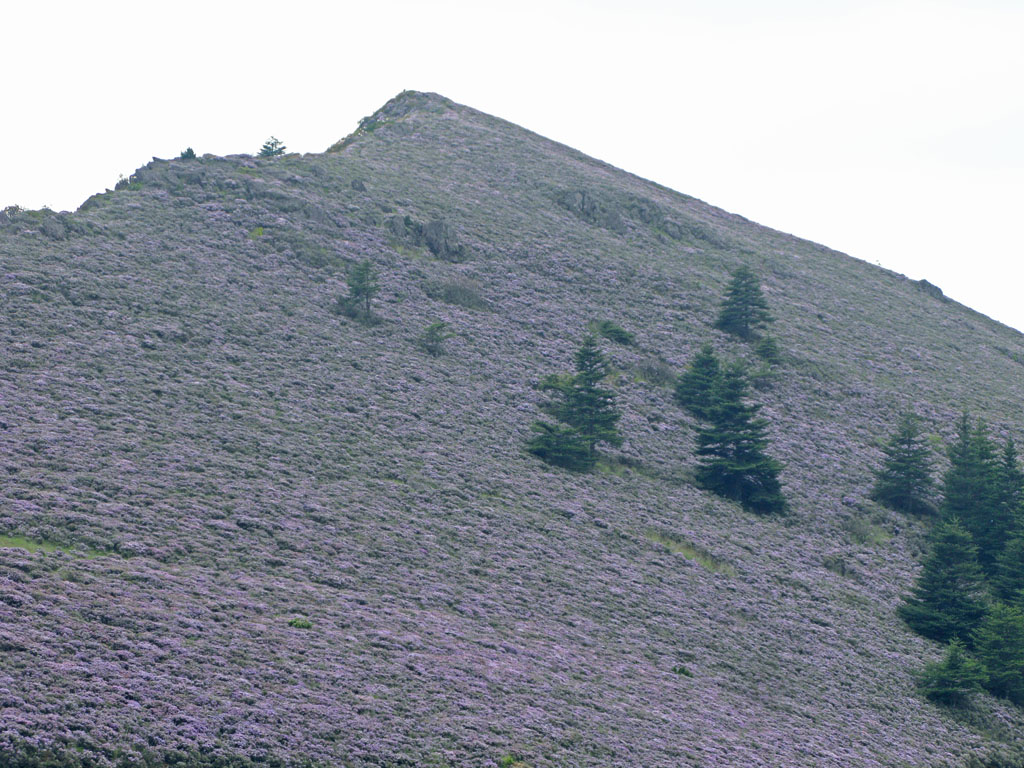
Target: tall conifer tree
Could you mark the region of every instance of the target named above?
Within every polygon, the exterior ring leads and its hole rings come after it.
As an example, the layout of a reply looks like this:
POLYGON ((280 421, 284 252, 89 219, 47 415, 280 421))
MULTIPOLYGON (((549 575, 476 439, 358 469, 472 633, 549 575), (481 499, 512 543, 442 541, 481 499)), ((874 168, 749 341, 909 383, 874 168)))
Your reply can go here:
POLYGON ((708 420, 719 386, 721 375, 721 366, 710 345, 705 343, 678 380, 674 395, 676 401, 698 419, 708 420))
POLYGON ((617 446, 623 442, 616 426, 621 416, 614 403, 614 392, 599 385, 610 374, 610 368, 593 335, 588 335, 575 356, 576 375, 548 376, 542 384, 542 388, 554 393, 554 399, 542 407, 562 424, 553 425, 540 420, 531 425, 535 434, 528 443, 527 449, 549 463, 580 471, 592 470, 598 458, 596 446, 601 443, 617 446))
POLYGON ((992 581, 993 592, 999 599, 1024 609, 1024 533, 1017 533, 1008 540, 996 561, 996 566, 992 581))
POLYGON ((986 687, 994 694, 1007 698, 1018 704, 1024 704, 1024 612, 1019 608, 997 602, 974 635, 974 644, 976 655, 986 669, 989 679, 986 687))
POLYGON ((738 268, 733 274, 722 303, 715 327, 746 340, 756 339, 758 330, 767 326, 772 320, 758 279, 754 272, 744 265, 738 268))
POLYGON ((921 635, 943 642, 959 637, 967 642, 985 614, 986 608, 985 586, 982 573, 977 561, 977 550, 970 535, 957 519, 939 521, 933 530, 931 540, 931 550, 924 562, 922 571, 909 597, 899 609, 899 613, 909 626, 921 635))
POLYGON ((696 452, 700 459, 696 474, 697 483, 719 495, 739 501, 746 508, 759 513, 772 513, 785 511, 786 506, 778 476, 782 465, 765 453, 767 446, 767 421, 757 416, 760 407, 743 402, 747 392, 745 379, 741 368, 733 365, 722 372, 707 419, 709 423, 698 430, 696 452))
POLYGON ((933 512, 935 508, 930 498, 933 481, 931 475, 930 452, 922 437, 919 420, 914 414, 909 413, 902 416, 896 431, 883 451, 886 457, 882 466, 876 474, 876 482, 871 495, 873 499, 896 510, 917 514, 933 512))

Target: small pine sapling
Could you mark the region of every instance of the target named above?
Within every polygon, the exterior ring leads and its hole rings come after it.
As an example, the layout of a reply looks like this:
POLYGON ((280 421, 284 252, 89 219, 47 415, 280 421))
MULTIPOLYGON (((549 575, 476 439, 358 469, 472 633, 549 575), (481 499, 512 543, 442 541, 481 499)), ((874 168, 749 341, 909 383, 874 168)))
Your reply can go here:
POLYGON ((283 155, 286 150, 285 144, 272 135, 262 146, 258 153, 259 157, 275 157, 283 155))
POLYGON ((448 330, 449 324, 443 321, 436 321, 427 326, 417 340, 419 347, 432 356, 438 357, 444 354, 444 342, 448 339, 454 337, 454 333, 448 330))
POLYGON ((339 297, 335 306, 335 312, 354 319, 358 319, 368 324, 373 324, 377 321, 371 309, 371 299, 379 292, 379 285, 372 264, 369 260, 364 260, 350 267, 347 277, 347 283, 349 290, 349 295, 339 297))

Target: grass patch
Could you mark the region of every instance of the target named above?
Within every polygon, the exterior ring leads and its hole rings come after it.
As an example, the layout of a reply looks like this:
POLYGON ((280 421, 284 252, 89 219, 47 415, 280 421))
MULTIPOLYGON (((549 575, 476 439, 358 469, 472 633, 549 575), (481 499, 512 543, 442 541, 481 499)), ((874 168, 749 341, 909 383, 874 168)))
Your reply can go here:
POLYGON ((875 522, 862 518, 852 518, 845 520, 840 527, 847 532, 853 542, 862 546, 879 547, 888 543, 892 538, 891 534, 875 522))
POLYGON ((737 575, 734 567, 728 563, 716 557, 706 550, 675 535, 652 529, 650 529, 644 533, 648 540, 663 546, 673 553, 681 554, 688 559, 697 563, 709 571, 715 573, 723 573, 733 577, 737 575))
POLYGON ((471 310, 485 311, 490 309, 490 304, 483 298, 481 285, 465 277, 452 280, 444 281, 428 281, 424 286, 424 290, 428 297, 471 310))
POLYGON ((108 554, 95 549, 78 550, 65 547, 45 540, 39 541, 20 536, 12 536, 0 535, 0 548, 16 548, 25 550, 31 553, 40 552, 48 553, 61 552, 71 555, 82 556, 88 559, 94 559, 108 554))
POLYGON ((666 387, 674 387, 676 383, 676 373, 669 363, 657 357, 647 357, 639 362, 635 367, 635 375, 637 380, 646 382, 655 386, 666 387))

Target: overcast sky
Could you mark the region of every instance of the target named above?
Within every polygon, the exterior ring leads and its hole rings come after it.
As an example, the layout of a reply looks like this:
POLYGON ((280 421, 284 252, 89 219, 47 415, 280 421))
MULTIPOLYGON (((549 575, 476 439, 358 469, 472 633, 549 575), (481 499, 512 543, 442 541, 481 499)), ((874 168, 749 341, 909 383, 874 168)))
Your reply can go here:
POLYGON ((627 170, 757 221, 940 286, 948 295, 1010 325, 1024 330, 1024 254, 1020 224, 1024 219, 1024 0, 837 2, 804 0, 647 0, 575 2, 344 2, 79 2, 10 3, 0 20, 1 105, 0 204, 71 210, 154 157, 174 157, 188 145, 201 154, 254 152, 273 133, 293 151, 319 152, 354 129, 358 121, 403 89, 433 91, 536 131, 627 170))

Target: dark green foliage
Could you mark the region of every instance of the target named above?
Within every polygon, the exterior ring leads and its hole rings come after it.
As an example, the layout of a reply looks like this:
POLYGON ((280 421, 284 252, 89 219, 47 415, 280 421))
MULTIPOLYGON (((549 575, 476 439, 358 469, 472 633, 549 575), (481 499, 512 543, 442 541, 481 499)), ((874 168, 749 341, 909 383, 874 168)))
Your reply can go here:
POLYGON ((286 150, 286 146, 280 140, 272 135, 262 146, 258 153, 259 157, 276 157, 284 154, 286 150))
POLYGON ((456 335, 448 330, 449 324, 443 321, 437 321, 428 325, 420 336, 417 341, 419 346, 426 352, 432 356, 437 357, 444 354, 444 342, 448 339, 456 335))
POLYGON ((876 481, 871 495, 873 499, 896 510, 916 514, 927 514, 935 512, 935 507, 931 499, 932 481, 930 452, 921 434, 919 419, 913 414, 908 413, 901 417, 896 431, 884 449, 885 459, 882 467, 876 472, 876 481))
POLYGON ((302 629, 308 629, 313 627, 313 623, 305 618, 297 617, 289 620, 288 624, 290 627, 302 629))
POLYGON ((958 420, 956 437, 948 450, 950 466, 944 478, 942 511, 945 517, 958 517, 978 547, 978 560, 987 575, 994 575, 999 554, 1012 532, 1017 518, 1021 495, 1022 485, 1014 444, 1010 440, 1005 444, 1001 459, 996 454, 996 448, 989 437, 987 427, 980 421, 972 425, 970 418, 965 414, 958 420))
POLYGON ((899 614, 910 627, 923 636, 943 642, 949 642, 953 637, 970 638, 986 613, 985 587, 981 570, 977 562, 977 551, 970 535, 955 518, 938 522, 932 533, 932 547, 911 594, 899 608, 899 614))
POLYGON ((961 706, 967 703, 970 694, 980 690, 987 681, 988 677, 982 664, 969 654, 963 642, 957 638, 952 638, 943 661, 928 664, 920 674, 919 683, 925 696, 935 702, 952 706, 961 706))
POLYGON ((974 645, 976 654, 988 673, 989 678, 986 688, 996 695, 1007 698, 1015 703, 1024 705, 1024 611, 1017 607, 997 602, 974 634, 974 645))
POLYGON ((704 344, 687 369, 678 379, 674 395, 676 401, 698 419, 707 421, 710 417, 711 409, 714 404, 717 390, 721 376, 721 366, 710 344, 704 344))
POLYGON ((593 468, 597 460, 597 453, 591 450, 582 436, 573 427, 536 421, 530 426, 535 435, 528 441, 527 450, 550 464, 575 471, 586 472, 593 468))
POLYGON ((621 415, 614 405, 614 393, 598 386, 610 373, 608 362, 598 347, 594 336, 588 334, 575 357, 576 374, 565 395, 563 405, 558 415, 560 420, 576 428, 592 450, 600 441, 615 446, 621 445, 622 439, 617 430, 617 424, 621 415))
POLYGON ((627 346, 631 346, 635 344, 635 335, 622 328, 617 324, 609 320, 601 320, 591 324, 591 330, 595 333, 615 343, 627 346))
POLYGON ((196 154, 191 147, 188 147, 180 153, 179 158, 183 160, 192 159, 196 159, 196 154))
MULTIPOLYGON (((985 535, 980 538, 979 546, 988 550, 982 564, 989 562, 996 564, 990 570, 995 577, 1002 569, 999 564, 1003 552, 1011 540, 1018 536, 1024 535, 1024 474, 1020 469, 1014 440, 1010 436, 1004 443, 997 474, 996 502, 993 519, 985 535)), ((1019 568, 1024 571, 1024 559, 1018 559, 1019 568)))
POLYGON ((597 458, 596 447, 599 442, 615 446, 621 445, 622 438, 617 429, 617 423, 621 415, 614 405, 614 393, 598 385, 611 373, 607 361, 598 347, 594 336, 588 334, 575 357, 576 374, 569 376, 549 376, 542 384, 542 388, 554 393, 555 398, 543 408, 565 426, 560 426, 537 422, 532 427, 537 434, 529 441, 527 449, 550 463, 584 471, 592 468, 597 458))
POLYGON ((993 503, 996 489, 997 466, 994 449, 988 436, 987 429, 982 423, 973 424, 968 414, 963 414, 957 422, 955 439, 946 450, 951 464, 943 479, 943 498, 941 510, 946 518, 958 517, 969 531, 974 528, 974 518, 984 515, 984 510, 990 509, 993 503))
POLYGON ((1008 603, 1013 603, 1024 608, 1024 534, 1017 534, 1007 542, 997 560, 995 574, 992 580, 993 592, 1000 599, 1008 603))
POLYGON ((742 369, 734 366, 722 371, 707 416, 709 423, 698 430, 696 454, 701 458, 696 473, 697 484, 719 495, 739 501, 746 509, 763 514, 782 512, 787 508, 778 477, 782 465, 765 454, 767 446, 767 421, 756 416, 760 407, 743 402, 747 391, 742 369))
POLYGON ((349 288, 349 295, 338 299, 335 309, 337 313, 369 323, 374 322, 375 318, 371 309, 371 299, 379 292, 379 285, 372 264, 369 260, 364 260, 350 267, 347 277, 347 284, 349 288))
POLYGON ((741 266, 733 274, 715 324, 716 328, 735 335, 744 340, 756 339, 758 330, 767 326, 772 320, 757 277, 747 266, 741 266))
POLYGON ((769 365, 777 365, 781 360, 781 355, 777 340, 772 336, 768 335, 764 335, 755 343, 754 352, 769 365))

